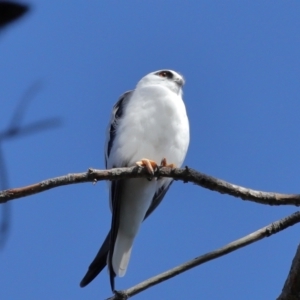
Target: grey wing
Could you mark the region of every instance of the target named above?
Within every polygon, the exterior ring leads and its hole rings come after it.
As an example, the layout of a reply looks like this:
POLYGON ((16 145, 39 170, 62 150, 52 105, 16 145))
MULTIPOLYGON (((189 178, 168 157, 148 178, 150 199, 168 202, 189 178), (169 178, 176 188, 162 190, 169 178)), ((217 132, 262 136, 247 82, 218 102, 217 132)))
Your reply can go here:
MULTIPOLYGON (((105 164, 107 169, 107 163, 113 144, 116 134, 118 119, 122 118, 124 112, 124 108, 130 99, 134 90, 126 92, 119 98, 117 102, 114 106, 112 112, 110 121, 108 125, 105 146, 105 164)), ((90 265, 88 270, 86 274, 82 280, 79 286, 83 287, 89 284, 103 269, 107 263, 107 258, 111 243, 111 239, 116 239, 113 237, 111 237, 111 230, 107 236, 99 250, 95 258, 90 265)), ((120 185, 113 181, 110 185, 110 194, 111 200, 115 198, 116 191, 119 189, 116 187, 120 185)), ((114 221, 115 225, 114 228, 118 228, 118 224, 114 221)), ((113 270, 110 271, 111 276, 113 276, 113 270)), ((118 207, 114 209, 118 211, 118 207)), ((116 231, 113 228, 112 232, 116 231)), ((111 201, 110 200, 111 203, 115 201, 111 201)))
MULTIPOLYGON (((135 91, 133 90, 125 92, 121 97, 120 97, 115 105, 114 105, 110 121, 108 125, 106 137, 105 148, 105 165, 107 169, 107 164, 113 144, 116 134, 117 129, 118 121, 122 117, 124 113, 124 109, 130 99, 132 94, 135 91)), ((120 166, 113 166, 116 167, 122 167, 120 166)))
POLYGON ((146 213, 144 220, 154 211, 161 202, 163 199, 168 190, 173 182, 173 179, 170 183, 161 187, 156 192, 153 198, 150 206, 146 213))
MULTIPOLYGON (((116 275, 113 269, 112 264, 112 259, 114 251, 115 244, 118 233, 120 217, 120 201, 117 200, 121 198, 121 193, 122 195, 124 185, 127 179, 122 180, 117 180, 112 182, 111 187, 112 212, 112 217, 110 234, 110 243, 108 255, 108 266, 110 278, 110 282, 112 291, 116 290, 115 289, 114 284, 114 279, 116 275)), ((162 186, 155 194, 153 198, 150 206, 146 213, 144 220, 151 214, 160 203, 165 195, 172 182, 172 181, 166 186, 162 186)))
POLYGON ((114 283, 114 279, 116 275, 113 269, 112 263, 112 259, 114 251, 116 239, 118 234, 120 219, 120 209, 121 203, 120 201, 123 190, 124 184, 127 180, 116 180, 111 183, 111 198, 112 214, 111 227, 109 235, 110 236, 109 245, 108 257, 107 261, 109 273, 111 288, 113 292, 115 290, 114 283))
POLYGON ((87 285, 102 271, 104 267, 108 264, 108 266, 110 281, 112 291, 116 290, 115 289, 114 284, 115 273, 112 266, 112 257, 114 250, 115 243, 119 227, 120 201, 117 201, 122 191, 124 180, 118 180, 112 182, 111 186, 112 204, 113 202, 112 209, 113 213, 112 214, 111 229, 108 234, 105 240, 99 250, 96 256, 90 265, 88 270, 86 274, 80 283, 80 286, 83 287, 87 285))
POLYGON ((99 250, 96 256, 90 265, 88 270, 84 277, 81 281, 80 283, 80 287, 84 287, 94 280, 95 277, 103 270, 107 263, 107 256, 109 251, 110 231, 107 236, 99 250))

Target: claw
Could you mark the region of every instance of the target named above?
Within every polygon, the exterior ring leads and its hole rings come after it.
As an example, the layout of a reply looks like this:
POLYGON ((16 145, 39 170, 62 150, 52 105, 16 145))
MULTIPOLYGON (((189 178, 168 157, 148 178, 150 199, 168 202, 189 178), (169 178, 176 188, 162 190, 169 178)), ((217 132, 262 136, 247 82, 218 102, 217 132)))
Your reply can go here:
POLYGON ((137 165, 141 167, 146 167, 147 170, 150 175, 154 175, 154 170, 158 168, 158 167, 155 161, 150 160, 145 158, 141 159, 141 160, 136 162, 136 166, 137 165))
POLYGON ((168 167, 174 169, 172 168, 176 168, 176 165, 172 163, 171 164, 167 164, 167 162, 166 158, 163 158, 161 161, 161 165, 159 166, 164 167, 168 167))

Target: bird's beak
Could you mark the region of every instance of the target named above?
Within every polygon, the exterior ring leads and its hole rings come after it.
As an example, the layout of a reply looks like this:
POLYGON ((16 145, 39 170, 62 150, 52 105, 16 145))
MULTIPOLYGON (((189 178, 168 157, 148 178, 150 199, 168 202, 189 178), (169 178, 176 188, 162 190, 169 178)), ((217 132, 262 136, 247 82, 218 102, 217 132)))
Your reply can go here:
POLYGON ((175 81, 178 85, 180 87, 182 87, 185 83, 185 82, 184 78, 176 78, 175 81))

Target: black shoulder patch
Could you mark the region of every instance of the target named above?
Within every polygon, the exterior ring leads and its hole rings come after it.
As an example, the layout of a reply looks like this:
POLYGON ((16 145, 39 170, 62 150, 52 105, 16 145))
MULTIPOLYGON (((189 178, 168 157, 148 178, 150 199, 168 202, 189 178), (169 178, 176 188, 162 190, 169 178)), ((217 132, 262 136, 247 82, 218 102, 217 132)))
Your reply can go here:
POLYGON ((113 110, 113 119, 110 126, 109 131, 109 139, 107 147, 107 153, 106 157, 109 157, 116 134, 117 124, 117 120, 121 119, 124 113, 124 108, 130 99, 130 97, 133 91, 128 91, 121 96, 116 104, 114 105, 113 110))

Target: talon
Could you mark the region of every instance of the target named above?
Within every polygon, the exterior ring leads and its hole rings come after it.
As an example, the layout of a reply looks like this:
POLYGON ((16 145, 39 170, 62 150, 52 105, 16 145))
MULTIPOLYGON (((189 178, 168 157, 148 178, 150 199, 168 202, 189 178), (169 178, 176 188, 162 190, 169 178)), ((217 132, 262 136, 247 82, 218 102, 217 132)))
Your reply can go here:
POLYGON ((149 174, 154 175, 154 170, 158 168, 158 167, 155 161, 154 161, 147 159, 144 158, 139 161, 135 164, 141 167, 145 167, 147 170, 149 174))
POLYGON ((166 158, 163 158, 161 161, 161 165, 159 166, 164 167, 167 165, 167 161, 166 158))
POLYGON ((174 169, 172 168, 176 168, 176 165, 172 163, 171 164, 167 164, 167 162, 166 158, 163 158, 161 161, 161 165, 159 166, 164 167, 168 167, 174 169))

